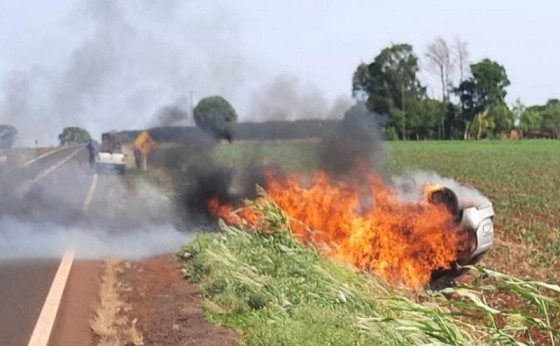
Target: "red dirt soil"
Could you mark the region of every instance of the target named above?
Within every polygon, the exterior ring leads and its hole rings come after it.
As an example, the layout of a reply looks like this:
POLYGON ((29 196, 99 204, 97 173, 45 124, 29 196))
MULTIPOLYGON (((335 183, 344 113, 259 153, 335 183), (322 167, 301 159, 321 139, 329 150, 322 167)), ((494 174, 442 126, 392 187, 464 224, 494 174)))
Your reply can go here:
POLYGON ((147 260, 135 262, 126 262, 121 265, 123 270, 119 277, 119 281, 124 285, 120 293, 122 299, 130 309, 126 314, 129 322, 137 318, 136 327, 143 336, 144 345, 206 345, 211 346, 232 345, 234 340, 240 336, 231 329, 211 324, 205 321, 200 302, 200 297, 198 288, 181 277, 181 265, 170 256, 159 256, 147 260))

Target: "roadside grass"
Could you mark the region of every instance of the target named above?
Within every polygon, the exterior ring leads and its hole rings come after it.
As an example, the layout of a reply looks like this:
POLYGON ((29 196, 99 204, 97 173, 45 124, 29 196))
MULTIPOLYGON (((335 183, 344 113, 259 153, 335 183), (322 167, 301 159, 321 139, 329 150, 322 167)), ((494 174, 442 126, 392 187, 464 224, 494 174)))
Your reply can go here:
POLYGON ((101 283, 99 291, 99 304, 90 325, 95 335, 99 337, 98 346, 111 346, 130 345, 139 346, 144 344, 142 334, 136 328, 136 322, 134 319, 130 324, 123 313, 126 309, 126 305, 121 299, 119 293, 119 285, 118 275, 122 272, 119 259, 115 257, 110 257, 105 260, 103 271, 101 277, 101 283))
POLYGON ((305 247, 291 237, 288 217, 268 198, 265 204, 249 204, 263 213, 261 228, 253 231, 221 224, 222 233, 199 234, 191 244, 185 246, 179 255, 185 262, 184 275, 200 287, 208 320, 240 330, 246 337, 238 343, 245 345, 441 345, 530 345, 553 344, 560 339, 558 320, 560 312, 560 286, 536 281, 526 281, 479 266, 470 267, 477 280, 475 284, 449 288, 439 292, 425 291, 412 291, 401 288, 391 288, 367 273, 360 273, 341 263, 336 263, 321 256, 312 248, 305 247), (491 295, 498 295, 502 299, 521 299, 521 306, 501 306, 492 302, 491 295))

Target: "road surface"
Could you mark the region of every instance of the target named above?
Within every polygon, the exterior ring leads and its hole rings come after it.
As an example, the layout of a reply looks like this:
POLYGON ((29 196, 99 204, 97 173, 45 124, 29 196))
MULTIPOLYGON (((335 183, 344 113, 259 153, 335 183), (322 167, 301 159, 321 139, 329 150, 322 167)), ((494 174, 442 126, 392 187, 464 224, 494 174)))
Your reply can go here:
POLYGON ((50 228, 80 227, 83 203, 89 188, 93 175, 88 169, 85 150, 81 148, 66 148, 51 155, 44 157, 25 166, 3 172, 0 178, 0 252, 0 346, 27 345, 48 292, 62 255, 61 248, 50 249, 48 243, 50 228))

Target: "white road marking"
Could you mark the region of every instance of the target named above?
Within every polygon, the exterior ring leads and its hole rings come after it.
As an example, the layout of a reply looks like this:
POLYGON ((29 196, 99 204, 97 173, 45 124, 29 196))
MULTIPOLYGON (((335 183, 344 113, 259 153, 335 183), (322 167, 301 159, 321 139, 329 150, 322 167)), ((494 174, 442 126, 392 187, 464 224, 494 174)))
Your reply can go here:
POLYGON ((28 345, 31 346, 47 346, 54 324, 58 310, 73 261, 75 253, 76 252, 72 249, 65 251, 53 281, 35 327, 28 345))
POLYGON ((37 175, 31 182, 31 184, 34 184, 41 179, 45 177, 51 173, 56 169, 68 161, 73 157, 77 155, 81 150, 82 149, 78 149, 76 150, 66 157, 37 175))
POLYGON ((22 167, 25 167, 43 158, 61 151, 67 148, 63 147, 62 147, 51 151, 47 152, 36 157, 24 163, 22 167))
MULTIPOLYGON (((47 346, 52 332, 65 287, 66 283, 68 279, 75 255, 75 249, 67 249, 64 254, 60 263, 37 321, 29 342, 28 346, 47 346)), ((87 212, 92 202, 96 188, 98 179, 98 174, 94 174, 87 194, 82 206, 82 211, 87 212)), ((76 154, 74 152, 70 157, 76 154)))
POLYGON ((92 180, 91 184, 83 204, 82 209, 83 213, 88 211, 90 206, 93 199, 94 193, 96 189, 98 179, 98 175, 99 174, 95 173, 92 180))

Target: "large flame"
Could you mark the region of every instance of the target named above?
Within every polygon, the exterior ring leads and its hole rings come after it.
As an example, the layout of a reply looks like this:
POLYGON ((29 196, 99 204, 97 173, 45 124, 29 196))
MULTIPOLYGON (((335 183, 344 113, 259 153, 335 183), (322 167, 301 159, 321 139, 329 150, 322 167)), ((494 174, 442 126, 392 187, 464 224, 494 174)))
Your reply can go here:
MULTIPOLYGON (((418 288, 429 282, 432 271, 439 269, 448 269, 457 258, 463 240, 450 212, 444 205, 429 203, 429 195, 442 187, 431 185, 425 187, 423 200, 407 203, 399 201, 397 192, 387 185, 376 175, 370 172, 362 177, 366 183, 357 184, 331 181, 325 172, 318 172, 309 177, 292 175, 280 178, 269 171, 266 175, 266 193, 288 215, 293 235, 304 243, 313 244, 325 255, 350 263, 360 269, 372 272, 392 283, 418 288)), ((254 227, 259 221, 259 213, 253 210, 245 209, 234 215, 231 206, 221 204, 214 198, 209 204, 210 211, 230 223, 243 224, 254 227)))

